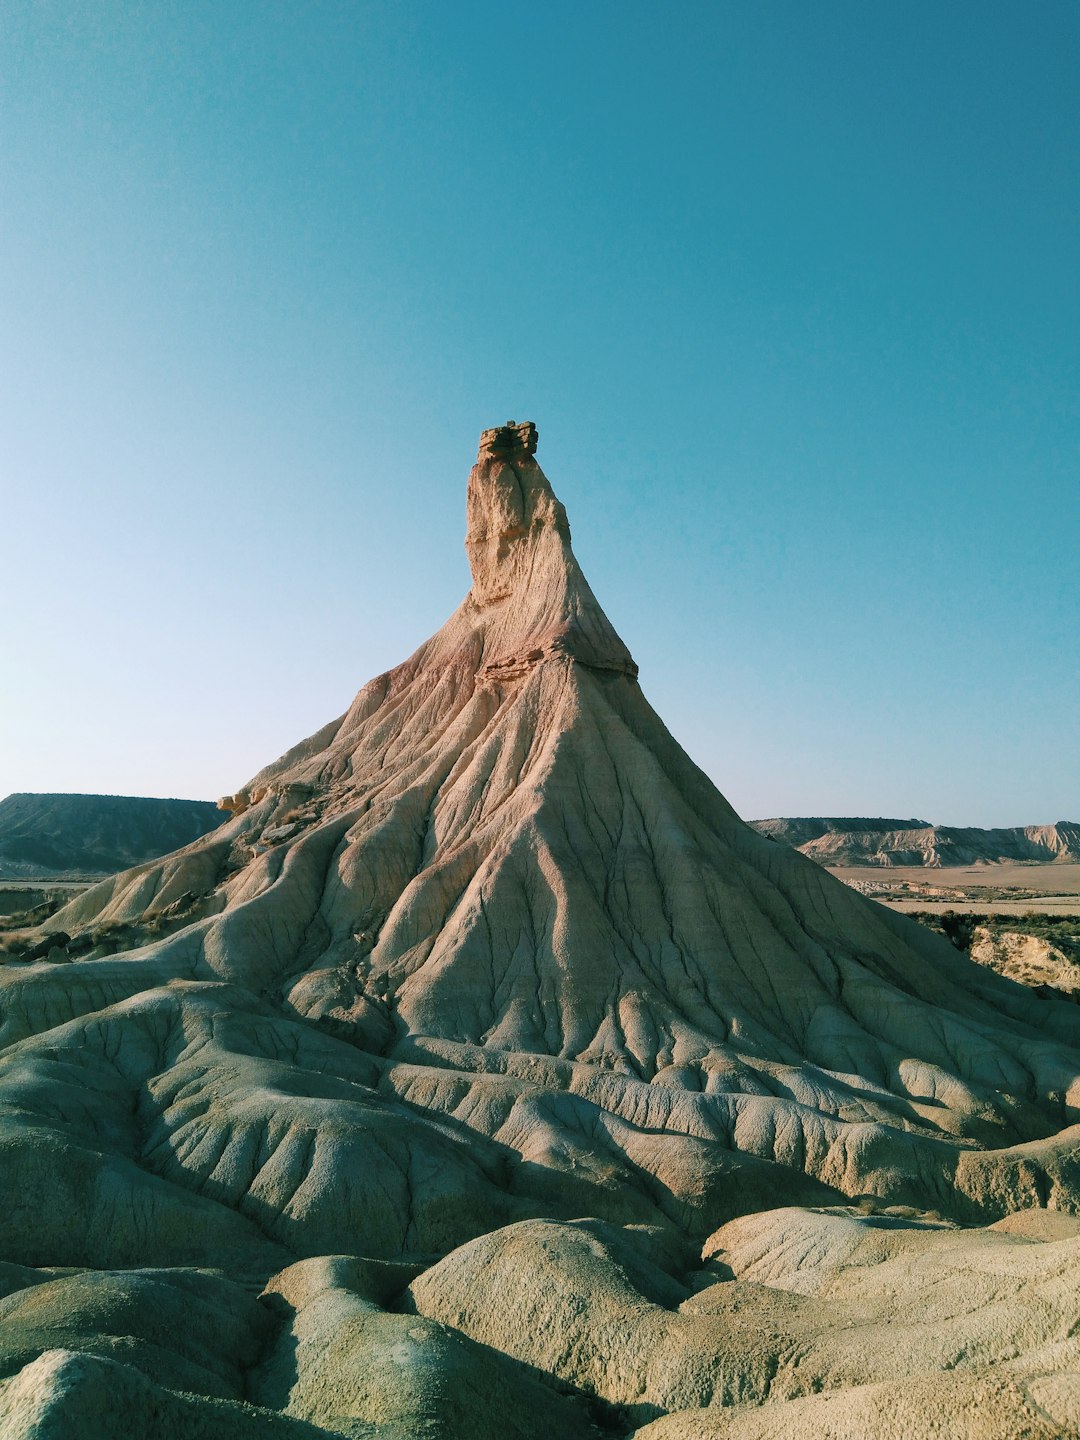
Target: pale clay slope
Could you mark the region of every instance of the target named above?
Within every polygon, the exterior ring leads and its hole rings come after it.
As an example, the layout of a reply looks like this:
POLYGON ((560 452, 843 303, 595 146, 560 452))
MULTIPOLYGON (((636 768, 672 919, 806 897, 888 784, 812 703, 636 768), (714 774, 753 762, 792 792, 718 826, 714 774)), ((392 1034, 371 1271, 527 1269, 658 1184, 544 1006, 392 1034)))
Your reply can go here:
POLYGON ((580 1435, 1065 1436, 1080 1433, 1077 1372, 1080 1008, 1038 996, 962 958, 946 941, 866 900, 801 856, 750 831, 674 742, 639 691, 634 663, 592 596, 571 552, 565 514, 532 455, 536 433, 526 426, 486 432, 469 484, 467 544, 474 587, 447 624, 404 665, 364 687, 348 712, 230 796, 231 819, 186 850, 100 883, 48 922, 73 938, 45 962, 0 968, 0 1149, 8 1204, 0 1230, 0 1434, 111 1435, 111 1395, 164 1436, 312 1434, 455 1437, 580 1435), (961 1229, 1046 1205, 1012 1229, 961 1229))

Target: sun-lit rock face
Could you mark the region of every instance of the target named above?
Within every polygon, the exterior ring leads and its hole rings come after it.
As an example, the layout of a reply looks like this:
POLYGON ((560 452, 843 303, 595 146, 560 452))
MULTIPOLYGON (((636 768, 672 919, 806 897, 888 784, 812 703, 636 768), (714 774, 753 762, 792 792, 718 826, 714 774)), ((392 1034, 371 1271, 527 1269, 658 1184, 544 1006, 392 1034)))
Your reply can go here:
POLYGON ((535 458, 537 434, 534 424, 510 424, 482 433, 479 454, 468 483, 466 546, 473 582, 468 601, 483 631, 486 653, 479 673, 482 681, 519 679, 542 661, 566 656, 593 668, 637 675, 637 667, 595 599, 572 553, 567 515, 535 458))
MULTIPOLYGON (((552 1435, 678 1423, 689 1434, 829 1434, 808 1396, 858 1386, 850 1434, 873 1434, 866 1416, 896 1408, 895 1384, 926 1374, 938 1410, 991 1404, 984 1369, 1009 1356, 1016 1385, 1040 1384, 1031 1435, 1069 1434, 1077 1396, 1054 1378, 1069 1367, 1077 1261, 1073 1234, 968 1232, 990 1271, 1028 1252, 1024 1298, 986 1311, 991 1341, 971 1347, 959 1308, 936 1320, 920 1286, 901 1296, 880 1231, 904 1231, 913 1256, 961 1223, 987 1223, 1032 1206, 1073 1213, 1080 1199, 1080 1012, 970 963, 939 937, 865 899, 795 852, 749 829, 672 738, 640 692, 635 664, 579 571, 564 510, 535 459, 536 427, 512 423, 485 432, 468 484, 466 544, 473 586, 449 621, 404 663, 365 685, 347 711, 229 796, 224 825, 186 849, 98 884, 48 922, 69 937, 43 964, 12 960, 0 970, 0 1160, 16 1203, 0 1223, 14 1347, 0 1406, 95 1405, 116 1363, 139 1372, 131 1404, 158 1405, 146 1384, 207 1397, 206 1425, 251 1400, 295 1434, 552 1435), (843 1294, 853 1307, 865 1273, 875 1325, 910 1327, 902 1363, 883 1341, 858 1347, 809 1307, 801 1263, 780 1283, 755 1260, 759 1232, 768 1250, 813 1255, 818 1278, 862 1245, 843 1294), (229 1338, 215 1364, 153 1318, 194 1294, 229 1338), (47 1340, 28 1296, 50 1297, 57 1266, 84 1270, 89 1303, 47 1340), (787 1357, 820 1331, 813 1367, 761 1360, 763 1333, 787 1357), (508 1404, 479 1413, 469 1396, 496 1388, 508 1404), (736 1402, 760 1409, 772 1431, 723 1408, 736 1402), (496 1318, 512 1297, 529 1324, 496 1318)), ((179 1436, 191 1415, 169 1399, 179 1436)))

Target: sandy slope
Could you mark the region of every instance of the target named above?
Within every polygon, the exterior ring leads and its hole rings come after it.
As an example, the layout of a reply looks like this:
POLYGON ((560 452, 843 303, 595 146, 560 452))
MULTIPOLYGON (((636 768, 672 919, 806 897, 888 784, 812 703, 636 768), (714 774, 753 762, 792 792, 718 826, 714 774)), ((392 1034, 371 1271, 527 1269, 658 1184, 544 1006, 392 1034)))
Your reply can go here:
POLYGON ((468 490, 469 595, 444 627, 403 665, 366 685, 347 712, 229 796, 226 824, 182 851, 98 884, 48 922, 72 938, 44 963, 10 962, 0 973, 0 1142, 12 1203, 0 1228, 9 1382, 0 1393, 6 1433, 31 1436, 108 1411, 108 1394, 129 1388, 132 1413, 162 1413, 162 1435, 225 1435, 240 1401, 269 1434, 485 1436, 605 1433, 875 1435, 923 1402, 944 1435, 989 1435, 1008 1405, 1021 1435, 1073 1434, 1077 1258, 1071 1215, 1080 1194, 1080 1013, 966 961, 947 942, 858 895, 802 856, 751 831, 673 741, 638 689, 635 665, 576 566, 564 512, 532 455, 536 432, 525 426, 485 432, 468 490), (1062 1213, 1032 1221, 1029 1235, 973 1228, 1035 1205, 1062 1213))

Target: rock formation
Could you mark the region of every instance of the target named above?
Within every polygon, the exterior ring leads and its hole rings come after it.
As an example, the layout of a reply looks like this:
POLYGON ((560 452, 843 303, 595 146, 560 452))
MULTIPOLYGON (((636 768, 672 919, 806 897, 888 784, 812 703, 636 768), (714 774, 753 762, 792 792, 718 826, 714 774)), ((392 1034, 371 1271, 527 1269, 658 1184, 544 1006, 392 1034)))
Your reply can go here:
POLYGON ((16 793, 0 801, 0 879, 44 878, 61 876, 96 878, 163 855, 217 828, 221 816, 210 801, 103 795, 16 793))
POLYGON ((990 829, 930 825, 927 821, 878 818, 772 818, 749 823, 760 833, 793 846, 823 865, 911 866, 944 867, 1005 862, 1054 863, 1080 860, 1080 824, 1061 820, 1055 824, 990 829))
POLYGON ((0 1226, 5 1436, 97 1425, 112 1393, 175 1436, 246 1434, 481 1437, 607 1434, 872 1436, 930 1434, 991 1436, 1001 1416, 1032 1437, 1072 1435, 1080 1422, 1075 1297, 1080 1265, 1080 1008, 1016 986, 748 827, 668 734, 639 689, 636 666, 576 565, 565 512, 536 461, 536 427, 512 423, 484 432, 466 498, 471 591, 443 628, 402 665, 364 686, 348 711, 227 797, 228 820, 210 836, 96 885, 11 949, 24 955, 48 940, 44 961, 11 960, 0 971, 0 1142, 10 1204, 0 1226))
POLYGON ((1071 954, 1045 936, 984 925, 974 927, 968 954, 975 961, 1027 986, 1047 986, 1080 1000, 1080 964, 1075 954, 1071 954))

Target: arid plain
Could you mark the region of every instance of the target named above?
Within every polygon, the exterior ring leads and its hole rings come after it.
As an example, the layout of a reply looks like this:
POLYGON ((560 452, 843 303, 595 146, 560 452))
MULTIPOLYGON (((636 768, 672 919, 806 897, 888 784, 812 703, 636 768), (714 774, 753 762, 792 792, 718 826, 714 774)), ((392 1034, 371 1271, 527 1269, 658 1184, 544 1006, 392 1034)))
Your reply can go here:
POLYGON ((1022 915, 1032 910, 1066 916, 1080 915, 1080 863, 1068 862, 1048 864, 1003 864, 991 866, 967 866, 931 871, 915 866, 892 867, 886 872, 868 873, 866 866, 828 866, 831 873, 846 883, 867 887, 865 893, 899 910, 978 912, 990 910, 1004 914, 1022 915))

